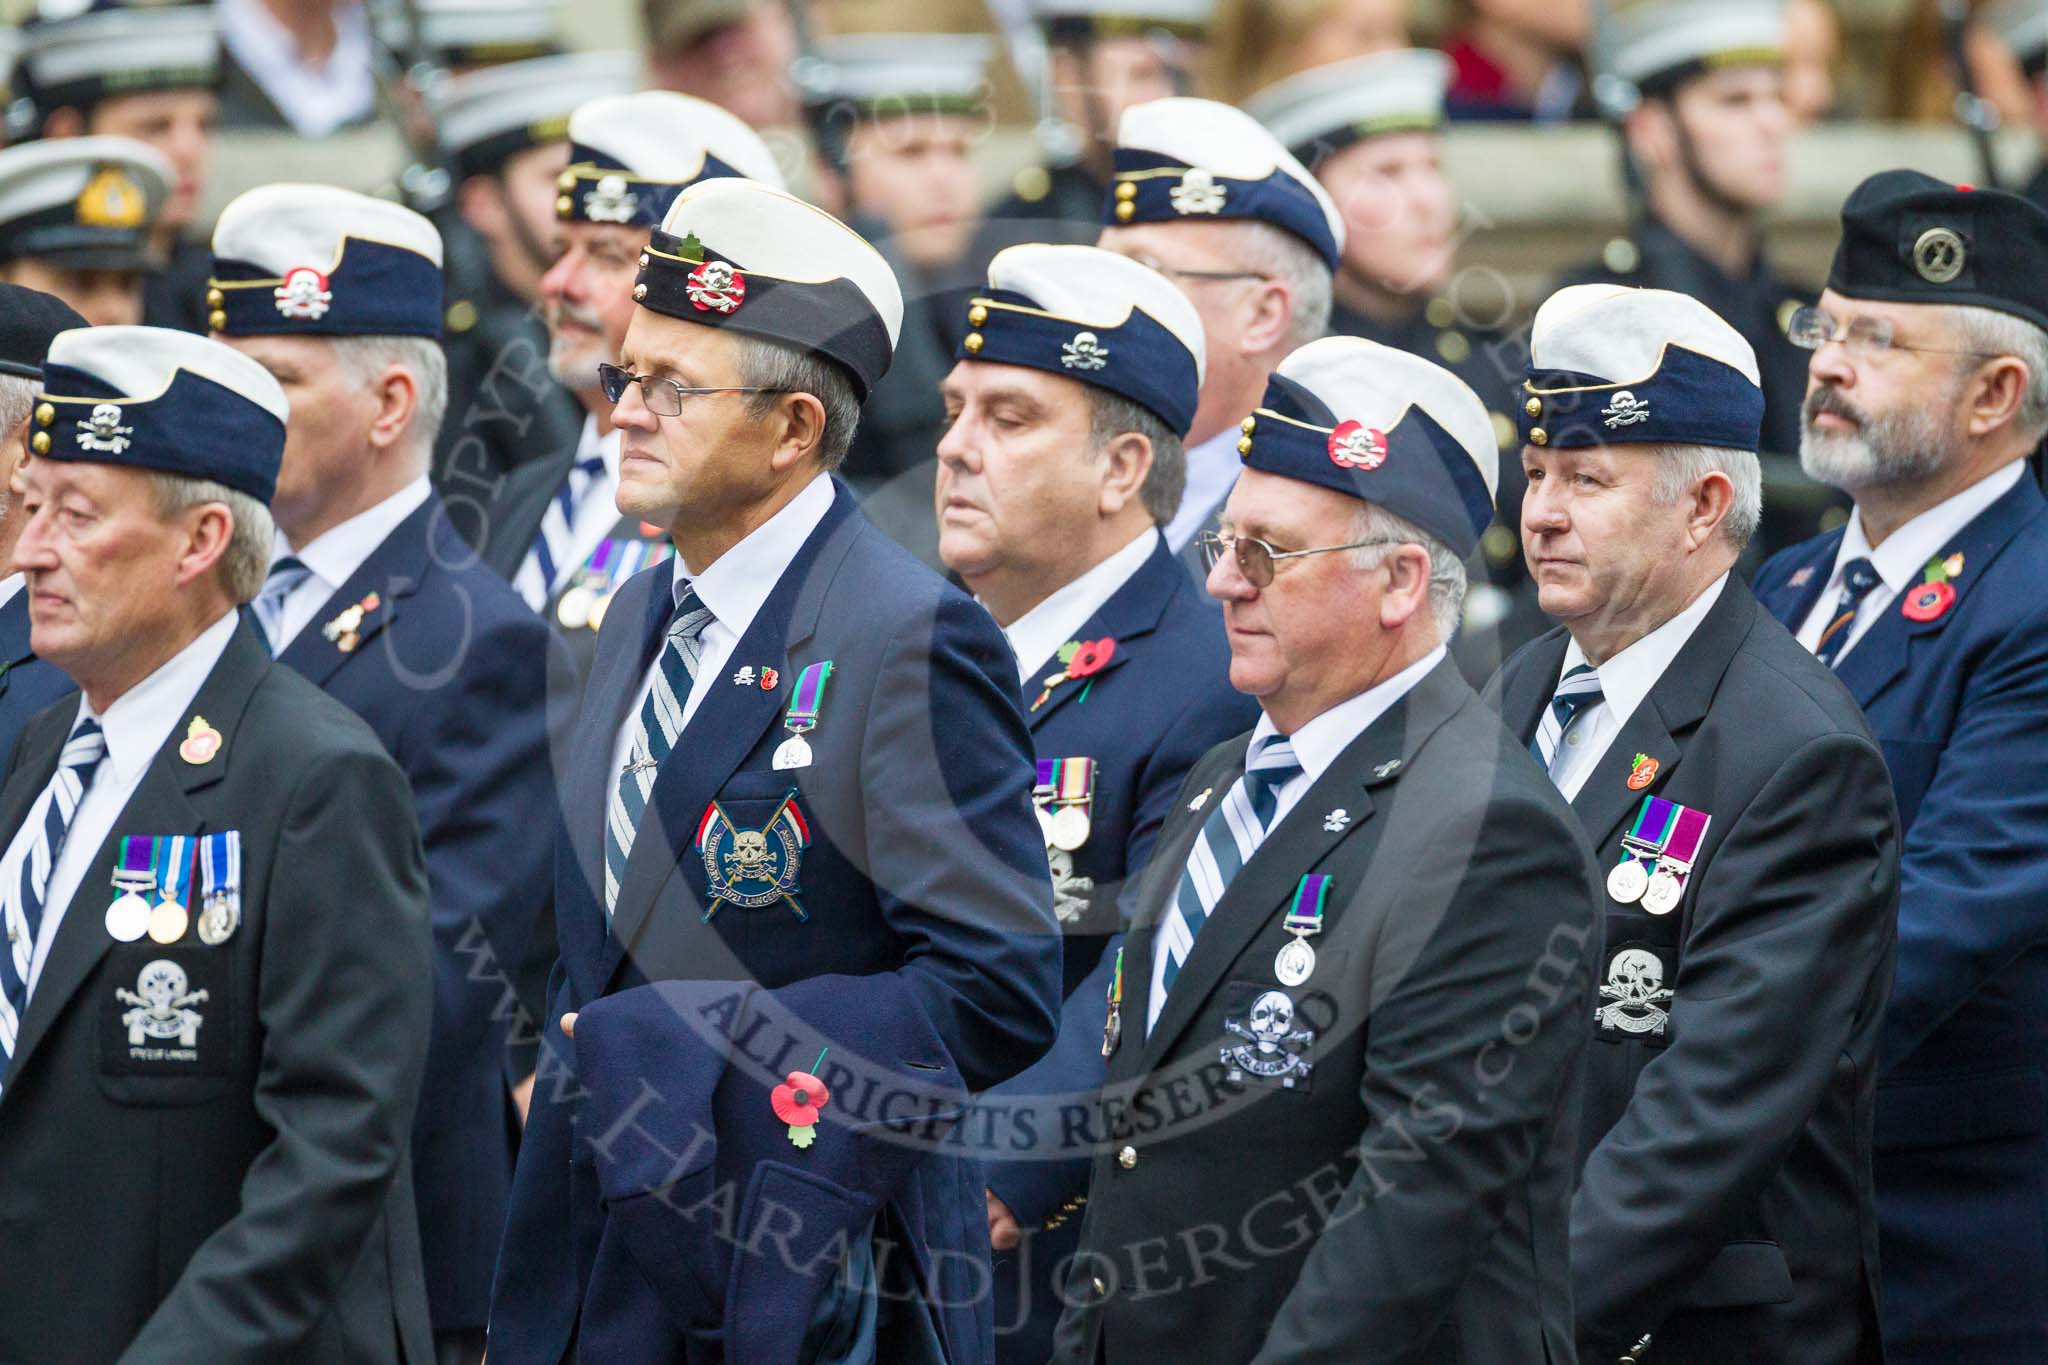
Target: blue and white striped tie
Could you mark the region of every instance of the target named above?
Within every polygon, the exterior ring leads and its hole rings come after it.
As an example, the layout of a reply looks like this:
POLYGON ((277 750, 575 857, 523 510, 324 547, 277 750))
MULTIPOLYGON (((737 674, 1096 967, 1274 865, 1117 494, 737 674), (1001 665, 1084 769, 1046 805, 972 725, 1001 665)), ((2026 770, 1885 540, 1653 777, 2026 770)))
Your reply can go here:
POLYGON ((702 652, 701 633, 715 617, 693 590, 688 590, 676 607, 650 692, 635 721, 628 762, 615 781, 606 816, 604 903, 608 919, 613 913, 637 829, 646 808, 662 762, 669 756, 683 727, 683 714, 702 652))
POLYGON ((251 606, 274 658, 280 652, 282 644, 280 635, 284 602, 291 593, 311 575, 310 567, 295 556, 287 555, 272 565, 258 594, 251 606))
POLYGON ((1601 684, 1596 668, 1589 664, 1580 664, 1565 673, 1548 707, 1544 711, 1529 750, 1543 768, 1555 776, 1553 765, 1564 735, 1579 716, 1604 699, 1601 684))
POLYGON ((1167 994, 1192 948, 1194 939, 1236 875, 1251 858, 1273 823, 1279 788, 1304 772, 1286 736, 1271 735, 1256 744, 1248 757, 1246 773, 1231 787, 1209 816, 1193 846, 1179 882, 1173 912, 1165 916, 1160 929, 1164 950, 1156 959, 1146 1023, 1148 1036, 1159 1015, 1167 994))
MULTIPOLYGON (((0 954, 0 1075, 4 1075, 6 1061, 11 1060, 28 996, 28 982, 52 870, 62 850, 67 831, 108 749, 100 722, 87 717, 78 722, 61 753, 57 770, 39 802, 42 813, 40 828, 13 884, 0 889, 0 916, 4 916, 7 952, 0 954)), ((33 824, 37 818, 32 808, 27 823, 33 824)))
POLYGON ((602 456, 594 455, 575 462, 543 515, 536 538, 514 577, 513 586, 534 611, 544 610, 551 595, 559 587, 562 574, 572 568, 574 514, 594 478, 606 467, 602 456))

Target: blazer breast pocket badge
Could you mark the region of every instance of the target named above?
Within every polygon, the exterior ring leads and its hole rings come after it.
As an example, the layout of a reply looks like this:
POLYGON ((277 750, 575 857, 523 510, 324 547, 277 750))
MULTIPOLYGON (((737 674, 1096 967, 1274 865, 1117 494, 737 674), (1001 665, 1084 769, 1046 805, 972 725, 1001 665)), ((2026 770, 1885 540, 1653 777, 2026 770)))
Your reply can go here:
POLYGON ((1663 956, 1653 947, 1643 942, 1619 945, 1610 957, 1606 978, 1598 989, 1602 1004, 1596 1007, 1596 1020, 1601 1032, 1610 1037, 1665 1037, 1674 990, 1666 985, 1668 974, 1663 956))
POLYGON ((1318 1033, 1287 991, 1246 983, 1231 983, 1226 997, 1224 1027, 1228 1036, 1218 1052, 1230 1083, 1254 1082, 1288 1090, 1307 1092, 1314 1065, 1310 1058, 1318 1033))
POLYGON ((701 818, 694 846, 703 864, 710 898, 702 918, 708 922, 724 903, 754 910, 784 902, 801 922, 809 918, 797 896, 803 856, 811 841, 807 822, 796 803, 797 789, 792 787, 767 822, 758 828, 748 828, 733 820, 718 801, 712 801, 701 818))
POLYGON ((150 1075, 226 1074, 228 1050, 222 1024, 207 1025, 230 1002, 231 955, 217 951, 233 937, 240 924, 240 832, 227 831, 200 836, 123 836, 112 878, 115 897, 104 915, 105 928, 118 945, 109 963, 114 986, 102 1001, 100 1069, 109 1074, 150 1075))

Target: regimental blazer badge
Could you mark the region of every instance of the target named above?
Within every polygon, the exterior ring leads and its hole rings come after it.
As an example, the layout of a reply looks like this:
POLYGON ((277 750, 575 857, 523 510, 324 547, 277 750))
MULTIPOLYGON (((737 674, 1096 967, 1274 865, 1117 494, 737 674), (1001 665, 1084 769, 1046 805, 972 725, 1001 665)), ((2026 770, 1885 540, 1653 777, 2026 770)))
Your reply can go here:
POLYGON ((809 918, 796 895, 803 854, 811 842, 807 824, 796 803, 797 790, 792 788, 769 821, 761 829, 747 829, 735 824, 716 800, 710 803, 700 822, 694 846, 704 865, 711 900, 702 917, 708 921, 722 904, 730 903, 745 909, 760 909, 784 901, 801 922, 809 918))
POLYGON ((1600 997, 1608 1003, 1596 1007, 1596 1020, 1602 1028, 1634 1035, 1665 1036, 1673 990, 1664 985, 1664 964, 1657 954, 1638 947, 1625 947, 1616 952, 1610 962, 1606 981, 1599 988, 1600 997))

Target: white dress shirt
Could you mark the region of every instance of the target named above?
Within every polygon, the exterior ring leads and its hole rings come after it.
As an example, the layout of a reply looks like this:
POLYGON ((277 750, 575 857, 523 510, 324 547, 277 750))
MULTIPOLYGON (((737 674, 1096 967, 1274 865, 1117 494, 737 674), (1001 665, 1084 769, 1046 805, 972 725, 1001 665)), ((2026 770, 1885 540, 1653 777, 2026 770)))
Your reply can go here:
POLYGON ((1076 633, 1148 560, 1159 541, 1159 532, 1154 527, 1041 601, 1004 630, 1016 658, 1022 684, 1033 683, 1033 672, 1042 668, 1062 644, 1076 637, 1076 633))
MULTIPOLYGON (((1440 645, 1418 661, 1366 691, 1333 706, 1300 726, 1287 739, 1303 771, 1276 790, 1275 815, 1263 842, 1352 742, 1413 688, 1447 656, 1447 647, 1440 645)), ((1151 980, 1156 984, 1162 980, 1169 936, 1163 932, 1155 935, 1151 980)), ((1247 746, 1247 753, 1280 731, 1263 710, 1247 746)), ((1155 988, 1148 1008, 1147 1031, 1155 1024, 1167 997, 1155 988)), ((1217 792, 1203 809, 1203 819, 1220 804, 1222 793, 1217 792)), ((1169 916, 1178 913, 1170 902, 1163 912, 1169 916)))
MULTIPOLYGON (((1667 669, 1726 587, 1729 574, 1723 573, 1680 612, 1597 667, 1603 699, 1581 710, 1564 734, 1552 769, 1556 785, 1567 800, 1574 799, 1617 735, 1667 669)), ((1588 660, 1575 639, 1567 647, 1558 678, 1588 660)))
POLYGON ((8 602, 25 587, 25 574, 17 572, 0 579, 0 607, 8 602))
POLYGON ((1814 652, 1826 627, 1834 618, 1842 591, 1845 565, 1859 557, 1869 558, 1881 581, 1863 597, 1836 663, 1850 651, 1901 593, 1923 580, 1926 566, 1966 526, 2007 493, 2026 472, 2026 461, 2016 460, 1906 522, 1873 550, 1867 539, 1859 511, 1850 517, 1829 579, 1796 635, 1800 645, 1814 652))
POLYGON ((1236 446, 1243 433, 1235 425, 1186 451, 1186 481, 1181 505, 1164 530, 1170 548, 1178 554, 1203 531, 1209 529, 1213 514, 1229 496, 1244 462, 1236 446))
POLYGON ((376 108, 370 23, 364 3, 338 5, 333 12, 336 42, 325 62, 310 63, 301 58, 293 34, 258 0, 218 0, 223 45, 300 137, 320 137, 369 115, 376 108))
MULTIPOLYGON (((546 609, 547 598, 566 586, 617 525, 622 515, 616 504, 621 454, 621 431, 617 428, 599 436, 595 417, 586 415, 574 458, 576 464, 594 455, 603 459, 603 468, 594 474, 584 488, 570 520, 569 554, 557 566, 557 580, 537 603, 528 595, 528 604, 538 611, 546 609)), ((514 581, 526 577, 524 559, 514 581)))
POLYGON ((311 572, 282 599, 273 653, 279 656, 404 519, 412 515, 430 496, 429 480, 423 475, 413 483, 379 503, 321 534, 301 549, 293 551, 280 531, 274 544, 273 563, 288 554, 295 555, 311 572))
MULTIPOLYGON (((27 984, 31 997, 60 925, 98 853, 158 752, 178 729, 188 722, 190 704, 226 649, 238 623, 237 613, 231 609, 164 664, 118 698, 103 715, 97 715, 81 693, 70 726, 89 716, 101 722, 108 749, 78 807, 50 875, 27 984)), ((0 859, 0 875, 14 884, 47 818, 48 789, 32 807, 0 859)), ((116 895, 109 883, 101 900, 88 888, 82 911, 103 911, 116 895)), ((126 833, 159 835, 178 831, 134 829, 126 833)))
MULTIPOLYGON (((673 594, 678 603, 686 589, 693 588, 714 617, 700 635, 702 650, 693 685, 682 709, 685 728, 712 686, 732 686, 724 671, 731 654, 801 548, 830 509, 836 493, 830 476, 819 475, 771 518, 720 557, 702 573, 692 573, 679 554, 673 557, 673 594)), ((615 740, 612 769, 614 777, 627 765, 636 722, 660 668, 665 645, 649 666, 615 740)), ((758 665, 764 660, 741 661, 758 665)))

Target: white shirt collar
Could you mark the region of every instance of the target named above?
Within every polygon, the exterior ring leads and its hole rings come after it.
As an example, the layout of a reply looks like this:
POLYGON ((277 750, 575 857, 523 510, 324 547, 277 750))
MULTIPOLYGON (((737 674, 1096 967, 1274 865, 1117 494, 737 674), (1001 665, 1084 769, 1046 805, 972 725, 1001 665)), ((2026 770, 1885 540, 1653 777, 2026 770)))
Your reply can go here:
POLYGON ((737 637, 744 635, 760 609, 810 535, 828 512, 836 495, 832 478, 821 473, 764 523, 700 573, 691 572, 679 554, 674 557, 673 590, 678 603, 687 589, 693 588, 715 619, 737 637))
POLYGON ((17 572, 0 579, 0 606, 3 606, 22 590, 25 585, 25 574, 17 572))
POLYGON ((1186 451, 1186 481, 1181 505, 1164 530, 1169 545, 1177 553, 1187 546, 1201 531, 1208 529, 1211 515, 1228 496, 1235 483, 1243 463, 1236 446, 1242 435, 1237 427, 1232 426, 1186 451))
MULTIPOLYGON (((1726 587, 1730 575, 1724 572, 1677 614, 1608 659, 1595 670, 1601 682, 1601 703, 1612 711, 1616 728, 1631 716, 1670 665, 1726 587)), ((1558 677, 1588 661, 1576 640, 1569 641, 1558 677)))
MULTIPOLYGON (((2013 488, 2027 470, 2026 461, 2017 459, 1906 522, 1874 549, 1869 546, 1859 511, 1849 518, 1829 586, 1838 591, 1844 566, 1858 557, 1867 557, 1893 595, 1921 581, 1928 561, 1972 521, 2013 488)), ((1824 591, 1823 600, 1833 600, 1824 591)))
POLYGON ((290 31, 257 0, 219 0, 222 41, 240 65, 300 136, 320 137, 373 110, 375 101, 370 25, 364 4, 341 4, 335 8, 336 45, 323 63, 311 64, 301 59, 290 31))
MULTIPOLYGON (((1447 654, 1447 646, 1440 645, 1425 656, 1384 681, 1328 709, 1299 727, 1288 738, 1305 777, 1291 781, 1287 786, 1314 784, 1351 743, 1421 681, 1447 654)), ((1264 739, 1280 733, 1271 718, 1262 711, 1248 747, 1256 749, 1264 739)))
POLYGON ((1041 601, 1004 630, 1017 660, 1021 681, 1029 683, 1032 671, 1038 669, 1096 613, 1147 561, 1160 541, 1158 529, 1150 527, 1131 542, 1041 601))
POLYGON ((81 692, 74 723, 89 716, 101 722, 107 741, 107 761, 120 784, 132 784, 160 751, 177 726, 185 722, 190 703, 223 654, 237 627, 238 613, 231 609, 191 641, 177 654, 119 697, 102 716, 95 713, 81 692))
POLYGON ((425 503, 431 492, 428 478, 424 475, 383 501, 334 526, 297 551, 291 551, 281 531, 278 536, 273 560, 293 553, 325 585, 329 594, 339 589, 404 520, 425 503))

